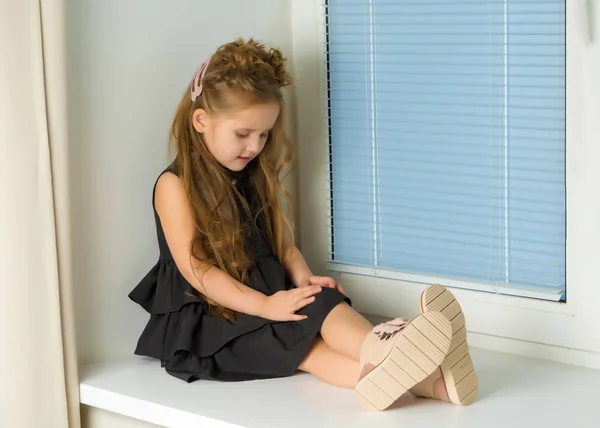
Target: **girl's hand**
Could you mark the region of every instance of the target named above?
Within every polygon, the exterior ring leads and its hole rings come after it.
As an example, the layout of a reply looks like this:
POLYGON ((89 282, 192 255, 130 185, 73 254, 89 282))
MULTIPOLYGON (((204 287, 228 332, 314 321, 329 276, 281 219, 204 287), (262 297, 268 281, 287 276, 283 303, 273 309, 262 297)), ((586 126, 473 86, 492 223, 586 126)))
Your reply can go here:
POLYGON ((314 276, 304 277, 299 287, 313 286, 317 285, 319 286, 326 287, 336 289, 343 294, 345 294, 345 290, 341 285, 336 283, 334 279, 330 277, 314 276))
POLYGON ((303 308, 316 300, 314 295, 322 291, 322 286, 310 285, 308 286, 284 291, 280 291, 270 296, 266 297, 260 316, 267 319, 275 321, 298 321, 306 319, 306 315, 295 314, 295 312, 303 308))

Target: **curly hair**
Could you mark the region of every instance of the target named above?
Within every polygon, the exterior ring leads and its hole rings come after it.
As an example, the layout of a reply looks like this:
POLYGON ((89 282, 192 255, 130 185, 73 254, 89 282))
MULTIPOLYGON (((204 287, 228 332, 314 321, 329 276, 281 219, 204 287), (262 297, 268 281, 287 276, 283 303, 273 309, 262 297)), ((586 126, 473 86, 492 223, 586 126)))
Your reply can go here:
MULTIPOLYGON (((293 158, 292 146, 284 131, 284 105, 282 89, 292 83, 286 68, 286 60, 278 49, 269 49, 254 40, 238 39, 219 47, 211 57, 202 79, 203 92, 194 102, 190 97, 191 83, 178 107, 172 126, 171 139, 177 153, 175 164, 185 189, 194 216, 196 228, 191 247, 191 256, 196 266, 204 266, 204 273, 212 266, 218 267, 240 282, 246 283, 251 264, 246 248, 248 236, 247 227, 243 224, 240 209, 245 210, 247 215, 252 215, 250 207, 231 184, 231 178, 209 152, 203 135, 195 131, 192 121, 193 112, 200 107, 210 113, 218 113, 258 103, 277 102, 282 108, 263 150, 258 157, 255 168, 249 168, 249 177, 259 201, 258 212, 264 216, 269 244, 279 259, 284 260, 284 236, 289 231, 293 240, 293 225, 284 213, 281 198, 292 201, 282 184, 282 173, 293 158)), ((235 321, 235 313, 203 296, 215 314, 231 321, 235 321)))

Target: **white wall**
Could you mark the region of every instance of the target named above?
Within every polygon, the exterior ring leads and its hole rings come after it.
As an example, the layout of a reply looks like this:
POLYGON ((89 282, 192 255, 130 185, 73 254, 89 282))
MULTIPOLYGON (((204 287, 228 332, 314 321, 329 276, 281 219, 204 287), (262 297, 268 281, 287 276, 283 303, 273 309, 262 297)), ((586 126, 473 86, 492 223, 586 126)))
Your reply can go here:
POLYGON ((148 0, 81 0, 68 2, 70 137, 71 145, 74 276, 76 297, 78 355, 80 363, 131 354, 147 317, 146 313, 128 299, 127 294, 154 264, 158 257, 151 201, 151 193, 155 178, 167 164, 167 136, 174 110, 195 70, 216 47, 238 36, 252 37, 281 48, 291 58, 291 20, 289 0, 220 1, 178 0, 174 1, 148 0))
MULTIPOLYGON (((148 315, 128 299, 127 294, 154 264, 158 257, 150 194, 155 178, 168 161, 167 136, 174 110, 195 70, 216 47, 238 36, 253 37, 280 48, 291 58, 291 20, 289 0, 220 1, 180 0, 171 1, 157 0, 73 0, 68 3, 69 102, 71 154, 74 273, 78 353, 80 363, 131 354, 148 315)), ((85 428, 137 428, 154 426, 100 410, 84 407, 83 422, 85 428)))

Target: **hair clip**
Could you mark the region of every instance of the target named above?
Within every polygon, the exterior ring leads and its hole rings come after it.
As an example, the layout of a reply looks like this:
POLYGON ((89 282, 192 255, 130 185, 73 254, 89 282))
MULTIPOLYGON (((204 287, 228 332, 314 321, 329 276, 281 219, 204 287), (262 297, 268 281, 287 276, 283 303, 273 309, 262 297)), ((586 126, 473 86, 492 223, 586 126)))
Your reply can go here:
POLYGON ((193 83, 191 91, 191 102, 195 102, 198 97, 202 94, 203 90, 203 85, 202 81, 205 75, 207 69, 210 62, 210 58, 204 62, 199 68, 196 72, 193 83))

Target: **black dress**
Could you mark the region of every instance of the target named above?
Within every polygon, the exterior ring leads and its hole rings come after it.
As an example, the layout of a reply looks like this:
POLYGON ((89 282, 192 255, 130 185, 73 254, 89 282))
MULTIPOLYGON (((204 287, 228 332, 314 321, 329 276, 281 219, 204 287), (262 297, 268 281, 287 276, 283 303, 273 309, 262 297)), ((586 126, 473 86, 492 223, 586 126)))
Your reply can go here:
MULTIPOLYGON (((307 354, 326 317, 335 306, 344 301, 350 304, 350 300, 336 290, 327 287, 317 294, 315 302, 297 312, 309 316, 306 320, 295 322, 278 322, 239 313, 234 323, 212 315, 207 304, 182 275, 174 261, 167 244, 158 215, 154 209, 160 256, 158 262, 131 292, 129 298, 140 305, 150 314, 150 318, 138 341, 135 354, 160 359, 162 367, 170 374, 188 382, 200 379, 239 381, 290 376, 294 373, 307 354)), ((268 244, 264 224, 259 217, 256 223, 252 221, 253 231, 249 244, 252 264, 247 285, 267 295, 295 287, 287 278, 284 268, 268 244)), ((243 171, 232 174, 232 182, 251 204, 252 194, 249 175, 243 171)), ((172 165, 166 171, 177 173, 172 165)))

